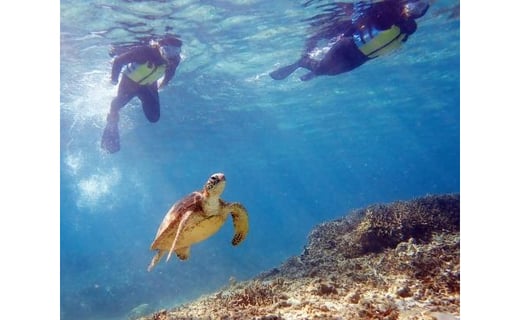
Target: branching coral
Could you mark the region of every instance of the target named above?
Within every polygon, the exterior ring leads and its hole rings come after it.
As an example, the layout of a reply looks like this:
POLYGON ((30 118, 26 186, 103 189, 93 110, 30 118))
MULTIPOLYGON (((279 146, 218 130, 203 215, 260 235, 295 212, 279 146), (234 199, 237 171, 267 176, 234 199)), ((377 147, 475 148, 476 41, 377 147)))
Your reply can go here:
POLYGON ((388 205, 380 205, 372 206, 366 209, 366 213, 358 228, 355 231, 357 239, 361 246, 362 253, 371 252, 378 252, 390 247, 395 247, 398 243, 413 238, 420 240, 429 240, 434 232, 439 231, 444 231, 455 232, 459 231, 460 217, 460 200, 458 195, 448 196, 441 197, 426 197, 407 202, 395 202, 388 205))
POLYGON ((278 299, 273 289, 274 285, 270 282, 263 282, 255 280, 243 289, 235 292, 227 298, 229 304, 233 306, 243 307, 248 306, 257 306, 268 305, 277 302, 278 299))

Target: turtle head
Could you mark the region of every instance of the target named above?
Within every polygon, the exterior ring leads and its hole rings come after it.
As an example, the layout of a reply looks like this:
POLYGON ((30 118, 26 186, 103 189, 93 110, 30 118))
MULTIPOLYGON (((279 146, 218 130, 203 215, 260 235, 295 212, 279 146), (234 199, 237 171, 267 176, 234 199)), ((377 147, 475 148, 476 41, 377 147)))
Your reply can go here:
POLYGON ((204 191, 205 191, 212 195, 220 195, 223 191, 226 183, 226 179, 224 174, 222 173, 216 173, 211 175, 204 186, 204 191))

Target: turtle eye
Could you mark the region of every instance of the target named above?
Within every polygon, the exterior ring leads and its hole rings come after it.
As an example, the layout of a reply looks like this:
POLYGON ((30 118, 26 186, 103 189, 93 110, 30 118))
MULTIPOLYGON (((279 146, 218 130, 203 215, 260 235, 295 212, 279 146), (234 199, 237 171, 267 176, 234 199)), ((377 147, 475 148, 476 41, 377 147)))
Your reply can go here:
POLYGON ((210 176, 210 177, 208 181, 207 186, 208 189, 212 189, 219 181, 218 177, 217 175, 214 175, 210 176))

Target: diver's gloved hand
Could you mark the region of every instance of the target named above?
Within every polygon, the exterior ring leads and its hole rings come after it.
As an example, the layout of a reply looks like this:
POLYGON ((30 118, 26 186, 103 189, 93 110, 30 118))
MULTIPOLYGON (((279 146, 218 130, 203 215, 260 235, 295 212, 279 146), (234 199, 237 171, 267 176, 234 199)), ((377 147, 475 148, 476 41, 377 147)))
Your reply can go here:
POLYGON ((113 85, 117 85, 118 81, 117 79, 111 79, 111 84, 113 85))

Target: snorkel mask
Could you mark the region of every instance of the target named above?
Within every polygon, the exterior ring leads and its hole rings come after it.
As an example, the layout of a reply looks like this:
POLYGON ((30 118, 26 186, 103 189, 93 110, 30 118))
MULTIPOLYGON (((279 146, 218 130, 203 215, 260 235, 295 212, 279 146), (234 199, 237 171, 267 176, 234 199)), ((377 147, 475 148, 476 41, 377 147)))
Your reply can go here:
POLYGON ((423 0, 413 0, 405 3, 403 7, 403 13, 408 17, 412 19, 416 19, 421 17, 425 14, 429 7, 429 1, 423 0))
POLYGON ((179 56, 180 52, 181 52, 181 48, 176 46, 168 45, 161 45, 159 48, 160 53, 162 57, 168 60, 172 60, 179 56))
POLYGON ((176 38, 177 37, 168 37, 166 38, 158 41, 159 51, 162 57, 167 60, 171 60, 176 59, 179 57, 181 50, 182 42, 181 40, 176 38))

